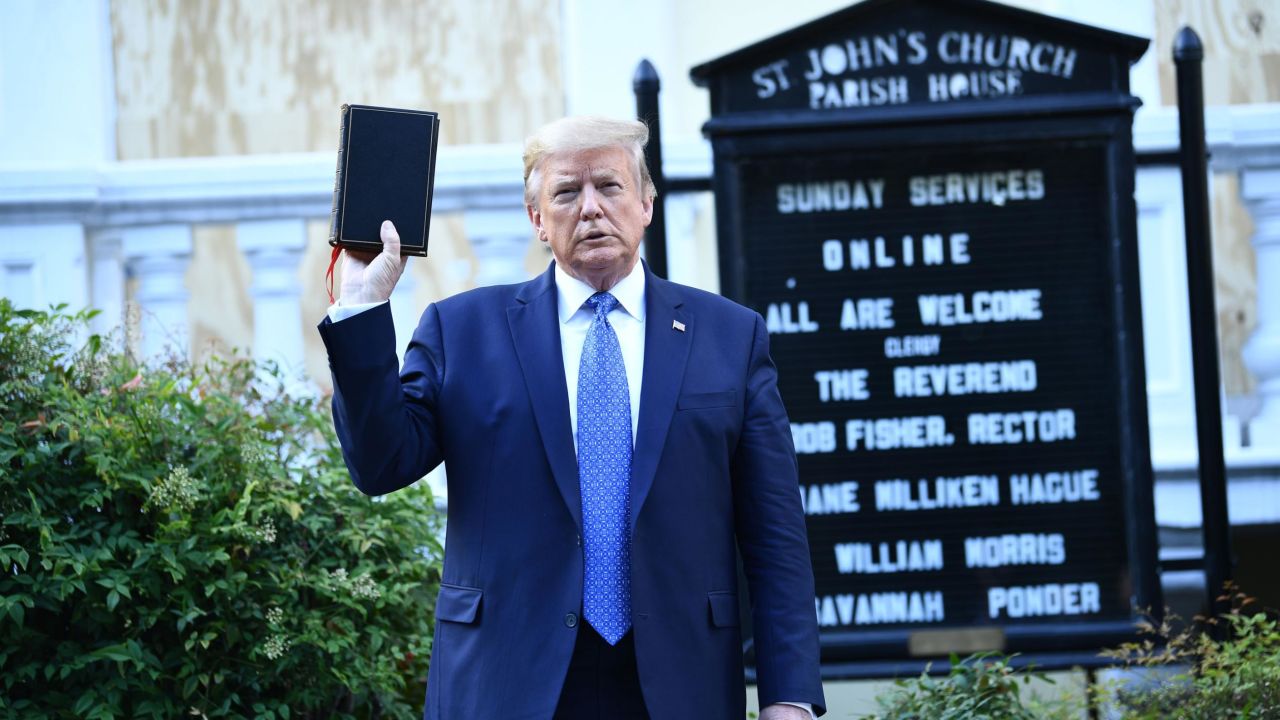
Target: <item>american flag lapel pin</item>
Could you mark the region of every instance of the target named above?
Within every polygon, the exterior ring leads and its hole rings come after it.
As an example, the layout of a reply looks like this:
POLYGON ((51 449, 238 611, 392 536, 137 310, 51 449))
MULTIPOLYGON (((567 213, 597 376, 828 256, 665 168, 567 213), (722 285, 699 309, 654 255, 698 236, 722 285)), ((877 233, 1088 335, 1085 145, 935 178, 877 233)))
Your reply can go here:
POLYGON ((685 332, 686 328, 685 324, 677 320, 673 320, 672 328, 677 331, 681 332, 685 332))

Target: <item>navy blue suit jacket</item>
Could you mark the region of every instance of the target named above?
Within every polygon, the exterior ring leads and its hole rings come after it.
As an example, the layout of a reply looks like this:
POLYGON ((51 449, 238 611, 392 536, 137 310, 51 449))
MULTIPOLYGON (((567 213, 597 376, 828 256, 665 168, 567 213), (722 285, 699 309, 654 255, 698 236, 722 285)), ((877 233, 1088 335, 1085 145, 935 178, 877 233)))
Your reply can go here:
MULTIPOLYGON (((449 497, 446 548, 425 714, 426 719, 548 720, 554 712, 577 635, 583 582, 580 494, 562 358, 554 274, 551 269, 528 283, 475 289, 428 306, 397 371, 392 319, 386 304, 336 324, 326 320, 319 326, 333 370, 335 424, 352 477, 361 490, 374 496, 403 488, 446 460, 449 497)), ((721 297, 659 279, 646 269, 646 317, 643 381, 631 480, 633 630, 642 689, 652 718, 743 719, 745 707, 735 548, 740 550, 750 590, 761 706, 779 701, 808 702, 823 711, 813 580, 789 423, 778 392, 764 322, 758 314, 721 297)))

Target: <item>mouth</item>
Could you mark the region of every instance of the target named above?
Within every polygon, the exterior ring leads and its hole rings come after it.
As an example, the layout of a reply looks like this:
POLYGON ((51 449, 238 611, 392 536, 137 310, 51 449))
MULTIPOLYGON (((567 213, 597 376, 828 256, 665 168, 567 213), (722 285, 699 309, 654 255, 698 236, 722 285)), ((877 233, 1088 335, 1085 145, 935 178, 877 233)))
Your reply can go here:
POLYGON ((608 233, 602 231, 597 229, 594 229, 583 234, 579 237, 581 242, 589 242, 611 237, 608 233))

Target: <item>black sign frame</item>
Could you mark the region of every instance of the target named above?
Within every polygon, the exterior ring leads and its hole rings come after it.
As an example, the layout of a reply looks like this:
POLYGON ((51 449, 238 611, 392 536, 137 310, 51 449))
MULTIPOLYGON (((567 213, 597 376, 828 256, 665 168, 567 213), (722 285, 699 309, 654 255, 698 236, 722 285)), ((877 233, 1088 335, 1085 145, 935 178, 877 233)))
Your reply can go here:
MULTIPOLYGON (((713 145, 715 202, 722 295, 763 311, 747 280, 752 261, 743 224, 748 188, 744 187, 743 168, 750 163, 784 158, 891 150, 917 154, 966 147, 1034 148, 1072 143, 1097 148, 1103 161, 1105 247, 1105 281, 1110 287, 1107 322, 1114 333, 1111 386, 1115 390, 1125 540, 1133 611, 1128 620, 1084 620, 1000 626, 999 650, 1021 654, 1019 661, 1044 668, 1107 665, 1096 650, 1133 638, 1141 612, 1163 608, 1158 572, 1152 470, 1150 461, 1138 267, 1132 113, 1140 103, 1127 92, 1127 67, 1145 48, 1145 41, 1124 35, 1111 63, 1118 74, 1112 90, 1034 95, 959 103, 899 105, 853 110, 762 110, 714 112, 731 104, 725 100, 726 76, 769 56, 771 45, 793 44, 803 27, 694 69, 695 81, 713 88, 713 117, 703 128, 713 145), (735 65, 733 59, 747 53, 749 62, 735 65)), ((912 651, 914 628, 822 632, 823 674, 831 678, 880 677, 919 671, 931 656, 912 651)), ((1081 26, 1002 7, 995 12, 1048 25, 1059 23, 1075 33, 1081 26)), ((957 4, 984 12, 993 4, 967 0, 957 4)), ((857 7, 832 15, 851 22, 857 7)), ((893 0, 871 0, 865 6, 893 6, 893 0)), ((914 7, 933 4, 919 0, 905 0, 899 4, 914 7)), ((750 639, 748 643, 748 666, 753 665, 750 639)))

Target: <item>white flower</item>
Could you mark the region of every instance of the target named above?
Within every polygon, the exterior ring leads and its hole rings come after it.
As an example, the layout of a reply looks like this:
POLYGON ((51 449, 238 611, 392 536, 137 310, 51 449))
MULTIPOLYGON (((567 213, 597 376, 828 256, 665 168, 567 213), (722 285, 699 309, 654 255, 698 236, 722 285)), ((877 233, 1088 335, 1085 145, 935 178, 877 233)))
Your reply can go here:
POLYGON ((285 655, 291 646, 292 642, 288 638, 281 634, 273 634, 263 646, 262 650, 268 659, 275 660, 285 655))
POLYGON ((267 464, 270 458, 270 454, 266 445, 259 438, 245 443, 240 447, 240 453, 242 461, 249 466, 261 466, 267 464))
POLYGON ((376 599, 380 597, 380 591, 373 580, 367 575, 362 575, 353 581, 350 588, 353 596, 362 599, 376 599))
POLYGON ((273 519, 268 518, 263 521, 261 526, 253 531, 254 538, 266 544, 271 544, 275 542, 277 534, 273 519))
POLYGON ((382 594, 375 581, 367 574, 353 578, 349 577, 348 571, 344 568, 339 568, 330 572, 326 580, 328 586, 332 589, 346 592, 357 599, 378 599, 382 594))
POLYGON ((271 607, 266 613, 266 619, 269 624, 274 625, 278 625, 282 622, 284 613, 282 609, 278 607, 271 607))
POLYGON ((172 468, 168 475, 153 486, 151 493, 144 507, 154 510, 167 510, 173 508, 184 510, 189 510, 195 505, 197 498, 197 490, 196 485, 188 470, 184 465, 172 468))

